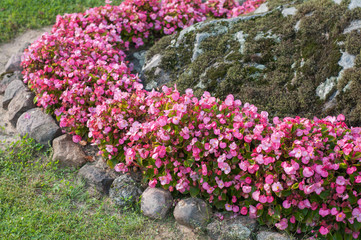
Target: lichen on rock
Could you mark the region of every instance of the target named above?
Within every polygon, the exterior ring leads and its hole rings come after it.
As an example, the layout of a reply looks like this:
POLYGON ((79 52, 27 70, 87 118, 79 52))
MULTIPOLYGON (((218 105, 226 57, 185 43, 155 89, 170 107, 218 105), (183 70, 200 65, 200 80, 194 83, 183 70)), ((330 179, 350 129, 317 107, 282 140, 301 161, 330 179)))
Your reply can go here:
POLYGON ((172 36, 167 36, 156 43, 147 53, 146 62, 150 62, 155 55, 159 54, 161 60, 156 68, 149 68, 141 74, 147 89, 159 87, 163 84, 176 85, 179 90, 183 91, 188 88, 193 88, 196 95, 200 95, 205 91, 209 91, 215 96, 223 99, 231 93, 244 102, 255 104, 261 110, 269 111, 270 115, 282 117, 299 115, 303 117, 323 117, 331 114, 335 115, 341 113, 345 114, 348 124, 353 126, 361 124, 361 108, 360 67, 361 31, 359 25, 361 18, 361 7, 350 7, 351 1, 315 0, 305 1, 269 0, 261 13, 231 19, 211 20, 196 24, 172 36))

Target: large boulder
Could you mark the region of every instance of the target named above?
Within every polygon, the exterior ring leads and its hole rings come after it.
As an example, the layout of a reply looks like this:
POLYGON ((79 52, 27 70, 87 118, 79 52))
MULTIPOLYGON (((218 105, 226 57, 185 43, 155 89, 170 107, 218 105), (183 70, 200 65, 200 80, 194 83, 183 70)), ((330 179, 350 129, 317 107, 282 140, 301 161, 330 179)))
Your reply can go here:
POLYGON ((209 221, 212 215, 212 211, 210 207, 207 203, 200 199, 196 198, 188 198, 182 200, 178 202, 174 210, 173 214, 177 222, 182 225, 191 229, 204 228, 209 221))
POLYGON ((4 94, 6 89, 11 82, 15 80, 21 80, 22 78, 22 76, 20 72, 16 72, 14 73, 5 74, 2 78, 2 80, 0 76, 0 95, 2 95, 4 94))
POLYGON ((18 93, 24 90, 26 90, 26 86, 24 84, 21 80, 15 80, 10 82, 5 91, 4 96, 2 103, 2 107, 7 110, 8 108, 8 106, 11 101, 16 95, 18 93))
POLYGON ((81 178, 85 180, 87 185, 91 191, 90 192, 92 193, 109 194, 109 191, 110 187, 114 180, 111 176, 101 169, 96 166, 96 165, 92 163, 88 163, 82 167, 79 171, 78 173, 78 177, 81 178))
POLYGON ((358 1, 313 0, 308 1, 296 0, 270 0, 252 15, 228 19, 211 20, 196 24, 174 35, 164 37, 148 50, 144 67, 141 75, 146 89, 158 88, 165 83, 171 86, 175 84, 181 92, 190 87, 199 96, 208 91, 222 99, 231 93, 241 100, 256 105, 260 111, 265 110, 272 116, 286 117, 284 116, 320 117, 342 113, 346 115, 346 119, 350 125, 361 125, 361 8, 358 1))
POLYGON ((13 54, 5 66, 5 73, 11 73, 17 71, 22 71, 21 60, 21 58, 23 54, 19 52, 20 53, 13 54))
POLYGON ((26 135, 31 138, 35 139, 39 144, 47 145, 52 142, 53 139, 61 135, 61 130, 55 121, 52 117, 46 114, 39 108, 34 108, 22 114, 19 118, 16 125, 17 132, 22 136, 26 135))
POLYGON ((140 184, 135 181, 131 176, 126 174, 119 177, 114 180, 109 191, 109 195, 111 199, 112 199, 114 203, 121 207, 127 207, 132 205, 137 202, 138 202, 140 195, 141 197, 142 192, 140 184))
POLYGON ((142 212, 144 215, 154 219, 160 219, 164 218, 172 206, 173 200, 172 196, 170 192, 166 190, 158 188, 152 188, 148 187, 143 193, 141 197, 141 208, 142 212))
POLYGON ((251 219, 246 216, 239 216, 231 219, 227 219, 223 221, 214 220, 214 221, 207 225, 207 230, 208 234, 212 239, 217 240, 252 240, 252 235, 255 231, 258 225, 256 219, 251 219))
POLYGON ((84 152, 80 146, 72 141, 72 139, 70 135, 65 134, 53 140, 53 160, 58 160, 60 165, 60 166, 73 167, 77 168, 83 166, 86 162, 86 156, 84 152))
POLYGON ((295 239, 285 233, 279 233, 271 231, 260 231, 259 233, 258 231, 257 238, 255 239, 260 240, 292 240, 295 239))
POLYGON ((31 92, 26 90, 23 90, 17 94, 16 95, 11 101, 8 107, 8 119, 12 126, 16 127, 16 124, 20 116, 25 112, 31 109, 36 107, 33 100, 35 96, 35 94, 31 92))

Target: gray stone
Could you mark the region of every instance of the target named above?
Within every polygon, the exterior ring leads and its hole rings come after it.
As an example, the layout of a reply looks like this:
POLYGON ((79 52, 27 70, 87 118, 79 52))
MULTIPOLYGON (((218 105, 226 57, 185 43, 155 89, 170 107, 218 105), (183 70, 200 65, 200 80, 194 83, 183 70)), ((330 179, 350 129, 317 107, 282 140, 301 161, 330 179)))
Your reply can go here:
POLYGON ((337 82, 337 78, 336 77, 332 77, 327 79, 326 80, 326 81, 320 84, 316 89, 316 94, 321 100, 325 100, 327 95, 330 93, 332 89, 336 86, 337 82))
POLYGON ((89 163, 88 163, 82 167, 79 171, 78 173, 78 177, 80 177, 84 179, 89 187, 93 188, 97 192, 103 194, 107 194, 109 193, 109 189, 111 185, 114 180, 114 178, 110 177, 107 173, 93 164, 89 163))
POLYGON ((342 0, 333 0, 333 2, 339 5, 340 3, 341 5, 342 0))
POLYGON ((300 29, 301 23, 301 19, 300 21, 299 19, 294 27, 294 29, 297 33, 300 29))
POLYGON ((157 81, 152 81, 145 84, 145 89, 148 90, 152 90, 152 89, 162 85, 165 84, 170 81, 170 76, 162 69, 158 67, 161 63, 162 59, 162 55, 156 54, 149 60, 145 63, 142 69, 141 76, 144 80, 147 80, 146 74, 152 72, 153 72, 154 77, 156 77, 157 81))
POLYGON ((356 56, 353 55, 346 52, 342 52, 342 56, 339 62, 338 63, 343 69, 344 70, 354 67, 355 61, 356 56))
POLYGON ((140 186, 133 178, 128 175, 122 175, 114 180, 109 191, 109 195, 113 202, 122 207, 130 206, 131 205, 137 202, 142 193, 140 186))
POLYGON ((53 156, 53 160, 58 160, 60 165, 60 166, 73 167, 77 168, 83 166, 86 162, 86 156, 84 152, 79 145, 73 142, 71 136, 66 134, 65 134, 53 140, 53 149, 54 153, 53 156))
POLYGON ((344 30, 343 34, 346 34, 352 32, 352 31, 361 29, 361 20, 354 20, 356 21, 352 21, 348 27, 344 30))
POLYGON ((4 96, 2 103, 2 107, 6 110, 8 109, 8 106, 10 102, 16 95, 19 92, 26 89, 26 87, 22 81, 18 80, 15 80, 10 82, 5 91, 4 96))
POLYGON ((173 199, 171 193, 168 191, 163 189, 157 188, 152 188, 148 187, 143 193, 141 199, 141 208, 142 212, 144 215, 154 219, 160 219, 164 218, 172 206, 173 199))
POLYGON ((133 66, 133 70, 137 73, 141 73, 143 67, 145 63, 145 58, 147 51, 145 50, 140 50, 142 51, 137 51, 133 52, 128 55, 127 59, 133 66))
POLYGON ((11 56, 11 57, 5 66, 5 72, 7 73, 11 73, 17 71, 22 71, 21 62, 22 53, 18 53, 11 56))
POLYGON ((282 10, 282 15, 285 17, 289 16, 293 16, 297 13, 297 9, 294 7, 289 7, 291 8, 286 8, 282 10))
POLYGON ((8 118, 12 126, 16 127, 16 124, 20 116, 25 112, 31 109, 36 107, 33 101, 35 94, 27 90, 23 90, 17 94, 16 95, 11 101, 8 107, 8 118))
POLYGON ((45 145, 52 142, 53 139, 57 137, 61 134, 61 130, 52 117, 46 114, 39 108, 36 108, 29 110, 21 115, 18 120, 16 126, 17 132, 22 136, 26 135, 31 138, 35 139, 39 143, 45 145))
POLYGON ((12 81, 17 80, 21 80, 22 78, 22 76, 20 72, 16 72, 9 74, 5 74, 1 80, 0 81, 0 95, 2 95, 4 94, 7 87, 12 81))
POLYGON ((351 0, 351 1, 348 7, 350 10, 354 9, 358 7, 361 7, 361 0, 351 0))
POLYGON ((190 198, 179 201, 176 206, 173 213, 175 218, 178 223, 192 229, 201 228, 205 227, 209 221, 211 217, 212 211, 208 204, 202 200, 197 198, 190 198))
POLYGON ((248 217, 244 216, 239 216, 232 219, 228 219, 220 222, 216 220, 211 223, 207 225, 207 231, 211 239, 218 240, 250 240, 251 238, 252 232, 255 232, 257 225, 257 221, 248 217))
POLYGON ((259 8, 256 9, 254 13, 256 14, 265 13, 269 11, 269 9, 267 5, 267 3, 264 3, 260 5, 259 8))
POLYGON ((240 46, 239 52, 242 54, 244 54, 245 48, 246 39, 248 35, 249 34, 246 34, 242 31, 237 32, 235 35, 234 34, 235 39, 239 42, 240 46))
POLYGON ((294 239, 290 237, 285 234, 277 233, 278 232, 264 231, 260 231, 257 235, 257 240, 290 240, 294 239))
POLYGON ((162 58, 163 57, 159 54, 154 55, 149 61, 146 61, 146 62, 142 69, 143 72, 149 71, 156 67, 160 65, 162 58))

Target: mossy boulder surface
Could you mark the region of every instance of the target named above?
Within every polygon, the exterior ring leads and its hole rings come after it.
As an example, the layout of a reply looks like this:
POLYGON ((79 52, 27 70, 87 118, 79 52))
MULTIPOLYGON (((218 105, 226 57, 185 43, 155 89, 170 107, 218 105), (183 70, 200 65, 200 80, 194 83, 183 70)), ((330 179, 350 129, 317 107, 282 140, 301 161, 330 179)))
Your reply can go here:
POLYGON ((271 116, 286 117, 286 116, 319 117, 330 115, 344 114, 350 126, 361 126, 361 7, 349 0, 311 0, 307 1, 269 0, 262 8, 251 15, 232 19, 210 20, 196 24, 174 35, 162 38, 147 52, 146 61, 142 75, 145 88, 150 90, 165 84, 172 86, 176 84, 178 89, 182 91, 191 87, 198 96, 208 90, 215 96, 223 99, 229 94, 234 94, 237 98, 255 105, 262 111, 268 111, 271 116))

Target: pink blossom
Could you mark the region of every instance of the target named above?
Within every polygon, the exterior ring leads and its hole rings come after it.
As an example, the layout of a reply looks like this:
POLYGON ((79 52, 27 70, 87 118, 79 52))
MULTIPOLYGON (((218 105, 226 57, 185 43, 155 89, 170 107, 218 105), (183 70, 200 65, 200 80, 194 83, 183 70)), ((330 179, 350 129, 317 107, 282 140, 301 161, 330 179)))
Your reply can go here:
POLYGON ((243 192, 246 193, 250 193, 252 189, 252 187, 250 186, 243 186, 242 189, 243 192))
POLYGON ((290 208, 291 206, 291 205, 290 201, 287 200, 283 201, 283 202, 282 206, 286 209, 290 208))
POLYGON ((336 221, 339 222, 343 221, 346 215, 342 212, 341 212, 337 214, 336 217, 336 221))
POLYGON ((305 167, 303 170, 303 174, 305 177, 309 177, 313 176, 314 172, 310 167, 305 167))
POLYGON ((288 220, 286 218, 282 218, 280 222, 275 224, 276 227, 281 230, 285 230, 288 226, 288 220))
POLYGON ((272 186, 272 190, 275 192, 279 192, 283 190, 283 187, 281 183, 279 182, 275 182, 277 183, 273 183, 272 186))
POLYGON ((328 229, 323 226, 321 226, 319 230, 319 231, 321 234, 322 235, 327 235, 329 233, 329 229, 328 229))

